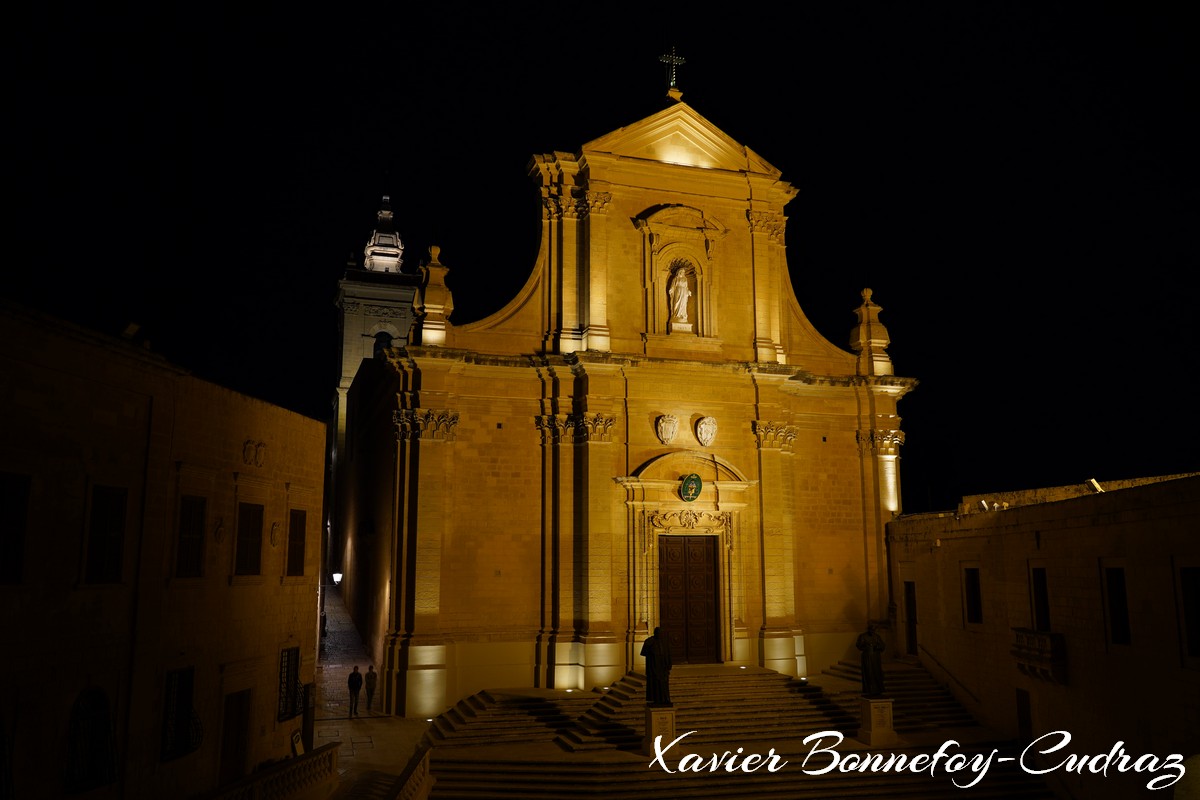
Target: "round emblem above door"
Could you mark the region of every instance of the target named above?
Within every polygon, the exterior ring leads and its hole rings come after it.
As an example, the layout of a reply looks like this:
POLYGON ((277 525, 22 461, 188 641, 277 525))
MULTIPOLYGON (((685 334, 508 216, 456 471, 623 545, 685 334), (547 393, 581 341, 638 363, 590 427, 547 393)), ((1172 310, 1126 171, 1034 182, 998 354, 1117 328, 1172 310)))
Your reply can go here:
POLYGON ((701 478, 698 474, 692 473, 683 477, 680 492, 680 496, 684 501, 689 502, 696 500, 701 493, 703 486, 701 478))

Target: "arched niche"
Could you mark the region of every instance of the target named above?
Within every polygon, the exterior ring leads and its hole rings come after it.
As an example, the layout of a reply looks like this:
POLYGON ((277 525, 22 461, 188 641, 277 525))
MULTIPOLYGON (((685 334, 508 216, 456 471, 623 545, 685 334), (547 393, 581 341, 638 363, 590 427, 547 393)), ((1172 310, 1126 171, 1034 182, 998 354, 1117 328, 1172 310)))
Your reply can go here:
POLYGON ((727 235, 728 229, 718 221, 706 216, 700 209, 679 205, 650 207, 633 220, 643 236, 643 281, 647 299, 646 334, 651 335, 668 335, 713 338, 718 335, 714 303, 717 281, 712 267, 718 243, 727 235), (673 307, 672 282, 677 276, 685 280, 688 293, 686 318, 676 314, 673 307))

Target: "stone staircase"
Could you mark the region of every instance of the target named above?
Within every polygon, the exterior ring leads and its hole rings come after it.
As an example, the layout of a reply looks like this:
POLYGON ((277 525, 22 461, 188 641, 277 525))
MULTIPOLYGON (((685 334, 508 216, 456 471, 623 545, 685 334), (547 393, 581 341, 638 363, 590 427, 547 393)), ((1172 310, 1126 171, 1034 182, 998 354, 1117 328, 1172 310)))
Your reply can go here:
MULTIPOLYGON (((793 738, 797 731, 840 730, 851 736, 857 728, 857 719, 823 694, 820 688, 763 668, 681 667, 672 671, 671 694, 676 714, 676 729, 697 731, 687 740, 693 745, 719 742, 756 742, 793 738)), ((562 748, 571 751, 610 749, 640 750, 645 722, 645 676, 631 672, 612 685, 594 705, 554 739, 562 748)))
MULTIPOLYGON (((958 702, 946 687, 938 682, 916 661, 902 660, 884 663, 884 696, 893 699, 894 729, 901 734, 952 727, 975 727, 978 723, 958 702)), ((839 688, 833 688, 834 680, 827 691, 830 699, 855 717, 857 723, 859 700, 861 693, 861 667, 857 662, 841 661, 811 680, 820 685, 823 677, 837 679, 839 688)))
MULTIPOLYGON (((588 798, 631 800, 743 800, 750 797, 778 800, 998 800, 1055 800, 1055 795, 1039 777, 993 766, 982 780, 970 788, 958 788, 943 771, 931 777, 927 771, 915 774, 901 770, 870 773, 832 771, 823 775, 812 774, 829 762, 802 761, 803 756, 788 754, 782 767, 773 773, 763 769, 750 773, 718 771, 669 773, 645 760, 619 763, 528 759, 520 761, 483 758, 432 761, 432 772, 435 780, 429 800, 501 800, 508 797, 526 800, 588 798)), ((887 751, 911 757, 935 748, 887 751)), ((958 751, 969 756, 981 750, 969 746, 958 751)), ((960 778, 964 785, 973 779, 965 773, 960 778)))
POLYGON ((461 701, 433 720, 427 737, 434 747, 464 747, 509 743, 552 742, 561 728, 571 726, 576 719, 592 708, 599 698, 597 692, 589 692, 541 694, 526 690, 511 693, 495 690, 484 690, 461 701))
MULTIPOLYGON (((831 761, 828 755, 809 756, 802 737, 818 731, 842 731, 851 746, 858 727, 859 681, 855 664, 841 664, 807 682, 758 668, 678 666, 672 673, 671 691, 676 713, 676 735, 695 730, 672 753, 668 763, 673 769, 686 751, 710 757, 729 751, 766 754, 773 748, 787 764, 774 773, 762 768, 747 773, 739 771, 668 772, 640 751, 645 724, 645 677, 631 672, 604 689, 573 693, 531 690, 485 691, 464 700, 435 720, 430 730, 430 769, 435 782, 429 800, 485 800, 489 798, 624 798, 712 800, 753 796, 800 800, 896 798, 915 800, 1021 798, 1051 800, 1055 796, 1039 777, 1027 775, 1012 764, 993 763, 987 775, 969 790, 957 788, 943 770, 934 775, 896 770, 813 773, 831 761)), ((883 755, 933 753, 944 740, 962 741, 960 728, 974 728, 975 738, 953 749, 968 756, 1012 749, 1008 743, 994 742, 918 664, 888 664, 885 680, 888 695, 893 697, 897 733, 914 732, 907 747, 874 748, 883 755)), ((974 777, 963 771, 962 783, 974 777)))

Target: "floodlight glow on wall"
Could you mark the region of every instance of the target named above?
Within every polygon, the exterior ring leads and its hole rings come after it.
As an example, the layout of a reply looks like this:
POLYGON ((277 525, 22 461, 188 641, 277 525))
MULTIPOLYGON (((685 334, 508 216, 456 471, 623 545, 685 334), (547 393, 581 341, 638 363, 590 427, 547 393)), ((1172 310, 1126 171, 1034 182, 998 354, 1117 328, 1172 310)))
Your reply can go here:
POLYGON ((335 585, 340 585, 340 582, 344 574, 337 572, 332 575, 335 585))

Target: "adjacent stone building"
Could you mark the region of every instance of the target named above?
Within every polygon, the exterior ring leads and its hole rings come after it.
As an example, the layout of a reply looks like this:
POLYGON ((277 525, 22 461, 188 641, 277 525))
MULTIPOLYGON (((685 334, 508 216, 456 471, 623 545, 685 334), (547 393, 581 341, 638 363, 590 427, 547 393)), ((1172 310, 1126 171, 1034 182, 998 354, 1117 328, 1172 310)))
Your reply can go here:
MULTIPOLYGON (((893 374, 886 333, 870 290, 864 290, 846 350, 826 340, 810 325, 792 289, 784 241, 785 207, 797 192, 767 160, 722 132, 674 93, 670 107, 568 152, 537 155, 529 165, 542 197, 542 245, 525 285, 499 312, 467 325, 450 323, 453 300, 438 247, 417 273, 414 326, 404 342, 388 327, 395 318, 378 299, 380 266, 348 271, 341 287, 343 350, 357 360, 342 365, 329 562, 344 574, 343 597, 381 666, 385 709, 411 717, 434 714, 486 686, 594 687, 640 667, 639 645, 657 624, 668 633, 677 663, 754 664, 801 676, 845 658, 868 621, 889 616, 884 526, 900 510, 898 402, 917 382, 893 374), (369 286, 373 319, 347 297, 369 286), (377 342, 367 358, 363 340, 377 342)), ((397 307, 405 304, 401 278, 391 278, 397 307)), ((528 265, 488 265, 488 269, 528 269, 528 265)))
POLYGON ((318 632, 317 602, 326 425, 191 376, 133 340, 105 336, 7 304, 0 311, 0 414, 8 421, 0 453, 0 605, 4 612, 4 657, 0 661, 0 796, 118 798, 192 796, 238 780, 262 764, 295 755, 304 739, 306 685, 313 682, 318 632))
MULTIPOLYGON (((902 516, 888 525, 892 580, 898 598, 896 626, 892 632, 893 654, 916 656, 980 722, 1025 744, 1047 735, 1041 747, 1063 744, 1062 750, 1045 756, 1038 765, 1047 769, 1075 756, 1108 754, 1119 743, 1132 762, 1149 754, 1161 760, 1174 753, 1188 757, 1200 753, 1200 491, 1200 473, 969 497, 953 512, 902 516), (1052 733, 1067 731, 1069 742, 1052 733)), ((1159 771, 1143 760, 1140 771, 1108 769, 1102 777, 1061 767, 1050 774, 1074 797, 1140 797, 1148 794, 1145 783, 1159 771)))

